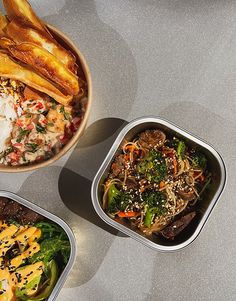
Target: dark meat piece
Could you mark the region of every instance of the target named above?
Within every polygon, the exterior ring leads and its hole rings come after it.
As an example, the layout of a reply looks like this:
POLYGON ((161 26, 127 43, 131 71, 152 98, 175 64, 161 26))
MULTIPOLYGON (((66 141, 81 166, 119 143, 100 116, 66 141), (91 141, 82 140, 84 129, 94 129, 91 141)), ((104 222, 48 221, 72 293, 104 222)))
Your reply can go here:
POLYGON ((3 211, 3 214, 5 218, 16 216, 19 214, 20 214, 21 210, 23 209, 21 205, 18 203, 14 201, 9 201, 7 205, 5 207, 3 211))
POLYGON ((160 233, 166 238, 172 240, 181 232, 184 230, 196 215, 196 213, 197 212, 193 211, 182 217, 178 220, 177 220, 170 225, 163 229, 160 233))
POLYGON ((125 159, 123 154, 120 154, 122 155, 118 155, 115 159, 115 161, 112 165, 111 168, 112 172, 112 176, 116 177, 122 173, 123 173, 123 171, 125 167, 125 159))
POLYGON ((196 196, 194 191, 192 190, 187 191, 181 190, 180 190, 177 192, 180 197, 184 200, 186 201, 190 201, 194 200, 196 196))
POLYGON ((7 198, 3 197, 0 197, 0 217, 3 213, 4 209, 8 202, 9 202, 7 198))
POLYGON ((17 215, 17 219, 18 219, 20 223, 25 224, 35 223, 44 219, 42 216, 35 212, 27 208, 23 208, 23 210, 17 215))
POLYGON ((137 188, 138 187, 138 183, 135 178, 127 178, 126 183, 125 181, 125 185, 126 185, 128 190, 137 188))
POLYGON ((146 130, 146 131, 141 133, 138 141, 139 141, 140 146, 147 149, 156 148, 163 146, 166 139, 166 136, 162 131, 158 130, 146 130))

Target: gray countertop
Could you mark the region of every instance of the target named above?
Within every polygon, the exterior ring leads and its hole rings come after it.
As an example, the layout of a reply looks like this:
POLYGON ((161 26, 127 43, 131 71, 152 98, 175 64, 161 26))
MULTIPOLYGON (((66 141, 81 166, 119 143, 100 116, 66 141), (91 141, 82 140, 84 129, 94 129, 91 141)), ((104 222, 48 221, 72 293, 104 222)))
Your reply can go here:
POLYGON ((0 189, 16 192, 65 219, 73 229, 77 239, 78 253, 74 269, 59 296, 58 301, 138 300, 143 301, 236 300, 236 184, 236 50, 236 1, 221 0, 65 0, 31 0, 33 5, 46 22, 54 25, 66 33, 84 53, 92 72, 94 95, 93 105, 87 129, 76 148, 53 166, 35 172, 12 175, 0 174, 0 189), (192 245, 181 251, 169 254, 156 252, 131 239, 113 231, 97 217, 91 205, 90 192, 91 181, 122 125, 136 117, 150 114, 164 117, 211 143, 222 155, 226 163, 228 174, 228 182, 224 194, 199 237, 192 245))

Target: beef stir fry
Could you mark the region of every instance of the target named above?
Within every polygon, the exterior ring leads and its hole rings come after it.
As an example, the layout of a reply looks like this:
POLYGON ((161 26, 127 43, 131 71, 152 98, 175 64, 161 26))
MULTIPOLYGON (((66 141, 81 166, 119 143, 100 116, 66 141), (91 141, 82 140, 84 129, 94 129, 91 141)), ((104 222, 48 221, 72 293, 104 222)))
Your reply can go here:
POLYGON ((104 184, 104 190, 102 206, 106 213, 112 218, 118 221, 126 221, 134 227, 140 229, 145 235, 159 234, 168 239, 172 240, 182 231, 187 227, 196 216, 195 205, 201 198, 203 192, 209 184, 211 180, 211 176, 207 168, 207 160, 205 155, 190 147, 182 140, 176 137, 167 137, 165 133, 157 129, 143 131, 132 141, 127 141, 123 146, 120 154, 117 155, 111 166, 109 174, 104 184))

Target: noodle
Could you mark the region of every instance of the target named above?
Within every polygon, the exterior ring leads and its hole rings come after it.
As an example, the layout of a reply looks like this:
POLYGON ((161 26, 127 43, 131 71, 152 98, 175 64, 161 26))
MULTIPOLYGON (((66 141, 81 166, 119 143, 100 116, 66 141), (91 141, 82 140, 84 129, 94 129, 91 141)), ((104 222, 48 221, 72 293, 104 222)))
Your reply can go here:
POLYGON ((174 138, 157 142, 156 139, 166 139, 166 135, 158 130, 147 130, 131 141, 126 142, 122 147, 122 153, 117 156, 112 164, 110 173, 105 184, 102 202, 102 206, 109 216, 116 219, 124 219, 147 235, 150 235, 155 232, 160 232, 174 221, 179 218, 188 210, 187 213, 195 205, 200 196, 198 190, 206 185, 205 180, 206 171, 195 163, 193 156, 194 150, 190 149, 181 140, 176 148, 171 146, 171 143, 176 144, 179 140, 174 138), (118 192, 113 199, 108 201, 110 186, 114 184, 118 192), (112 203, 112 207, 107 206, 112 203), (184 148, 180 148, 184 145, 184 148))

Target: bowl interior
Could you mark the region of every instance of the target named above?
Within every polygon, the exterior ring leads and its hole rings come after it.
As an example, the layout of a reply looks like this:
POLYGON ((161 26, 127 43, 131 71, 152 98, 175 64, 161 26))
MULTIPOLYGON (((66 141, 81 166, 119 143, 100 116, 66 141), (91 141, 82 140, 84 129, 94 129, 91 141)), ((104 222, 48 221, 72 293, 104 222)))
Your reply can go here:
POLYGON ((76 58, 76 63, 78 66, 78 76, 87 83, 88 91, 88 98, 86 106, 86 110, 82 120, 80 126, 77 131, 68 143, 55 155, 48 160, 37 163, 34 163, 30 165, 14 166, 10 166, 0 165, 0 172, 7 172, 12 173, 19 172, 23 172, 35 170, 49 165, 53 163, 59 159, 69 151, 78 141, 78 140, 83 133, 88 119, 91 106, 92 96, 92 83, 90 70, 84 57, 82 54, 72 41, 65 35, 61 31, 50 25, 47 25, 54 38, 65 48, 72 52, 76 58))
MULTIPOLYGON (((149 240, 156 244, 169 247, 179 245, 188 240, 196 231, 200 223, 205 223, 209 215, 209 207, 213 206, 222 190, 222 181, 225 177, 224 172, 222 169, 221 161, 215 155, 212 148, 204 143, 193 141, 198 139, 190 138, 181 131, 175 130, 164 123, 152 122, 145 122, 136 125, 127 132, 121 141, 117 143, 113 154, 108 161, 102 172, 99 182, 97 192, 97 197, 100 207, 103 191, 103 183, 107 176, 112 162, 115 156, 121 152, 120 148, 124 141, 125 140, 131 141, 139 133, 147 129, 160 129, 170 136, 174 136, 183 139, 190 146, 199 150, 206 156, 208 163, 208 169, 212 175, 212 181, 208 188, 204 192, 202 196, 202 200, 198 201, 196 207, 197 215, 190 225, 185 229, 172 241, 166 239, 160 235, 153 235, 149 237, 144 236, 142 232, 136 229, 132 229, 128 223, 120 222, 125 226, 134 231, 144 238, 149 240)), ((103 212, 103 217, 106 221, 111 222, 114 227, 117 222, 113 220, 103 212)))

